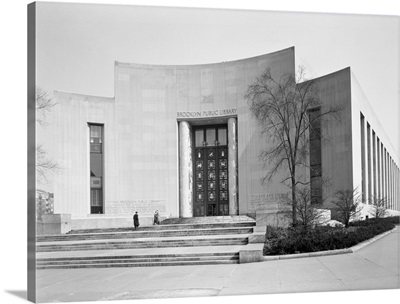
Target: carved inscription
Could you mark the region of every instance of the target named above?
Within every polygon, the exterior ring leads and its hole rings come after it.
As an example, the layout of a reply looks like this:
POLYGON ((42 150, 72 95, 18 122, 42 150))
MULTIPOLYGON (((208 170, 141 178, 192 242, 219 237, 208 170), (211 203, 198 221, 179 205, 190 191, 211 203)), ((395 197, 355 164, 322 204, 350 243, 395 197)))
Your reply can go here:
POLYGON ((226 116, 235 115, 237 114, 237 110, 236 108, 232 108, 230 109, 210 110, 197 111, 193 111, 177 112, 177 117, 180 118, 194 118, 211 117, 226 116))
POLYGON ((250 197, 250 211, 254 212, 257 211, 275 211, 285 209, 289 207, 290 206, 286 203, 287 201, 287 193, 271 193, 269 194, 251 194, 250 197))
POLYGON ((156 210, 158 210, 160 214, 166 212, 166 200, 123 200, 119 201, 106 201, 106 210, 107 214, 112 214, 129 215, 133 214, 137 211, 139 215, 146 216, 153 215, 156 210))

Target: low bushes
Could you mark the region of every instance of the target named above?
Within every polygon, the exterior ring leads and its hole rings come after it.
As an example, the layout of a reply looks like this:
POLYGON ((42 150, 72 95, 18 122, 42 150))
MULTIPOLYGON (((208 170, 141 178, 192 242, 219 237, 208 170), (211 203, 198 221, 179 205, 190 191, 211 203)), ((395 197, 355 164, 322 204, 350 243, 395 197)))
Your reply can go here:
POLYGON ((364 221, 352 222, 349 228, 327 227, 318 227, 311 229, 293 228, 267 227, 266 238, 264 249, 264 255, 279 255, 311 252, 340 249, 348 248, 373 237, 386 231, 393 229, 395 225, 399 223, 399 217, 390 217, 392 218, 371 219, 364 221))
POLYGON ((349 226, 357 227, 364 226, 383 225, 390 225, 388 224, 399 225, 400 223, 400 217, 398 216, 391 216, 393 217, 379 218, 372 218, 367 220, 361 221, 355 221, 350 223, 349 226))

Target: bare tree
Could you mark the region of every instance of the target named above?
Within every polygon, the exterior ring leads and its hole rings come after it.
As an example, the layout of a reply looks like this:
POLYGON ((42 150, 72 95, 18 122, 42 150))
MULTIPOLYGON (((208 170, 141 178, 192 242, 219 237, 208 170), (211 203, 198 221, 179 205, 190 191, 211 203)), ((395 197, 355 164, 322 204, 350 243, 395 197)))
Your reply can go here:
POLYGON ((40 86, 36 86, 36 120, 40 125, 45 126, 47 125, 46 118, 46 116, 56 104, 53 100, 49 95, 47 91, 43 90, 40 86))
POLYGON ((372 196, 370 201, 371 201, 372 210, 370 212, 371 215, 376 218, 381 218, 386 216, 387 210, 386 205, 387 207, 387 198, 385 197, 380 198, 375 196, 372 196))
POLYGON ((299 167, 308 166, 309 135, 315 123, 329 116, 338 118, 342 108, 327 105, 323 107, 318 88, 314 81, 305 79, 305 70, 300 67, 297 75, 288 74, 276 79, 272 76, 270 69, 266 69, 248 88, 245 97, 249 104, 252 113, 259 123, 262 134, 268 138, 268 148, 260 153, 260 159, 268 169, 262 182, 269 181, 283 166, 287 166, 288 173, 281 182, 285 184, 289 181, 288 185, 291 190, 292 212, 292 220, 294 227, 297 223, 297 214, 298 210, 297 189, 298 185, 304 185, 310 183, 299 177, 299 167), (309 112, 318 109, 312 116, 309 112))
MULTIPOLYGON (((320 209, 322 205, 324 200, 322 198, 317 204, 313 201, 310 187, 306 186, 296 187, 296 202, 297 224, 299 226, 305 230, 312 228, 316 226, 324 223, 324 212, 320 209)), ((290 206, 293 206, 292 198, 288 197, 288 202, 290 206)))
MULTIPOLYGON (((53 160, 49 157, 47 152, 42 145, 36 145, 36 175, 38 183, 43 184, 47 182, 47 178, 48 174, 58 172, 60 169, 59 165, 53 160)), ((40 87, 36 85, 36 120, 38 124, 44 127, 47 126, 46 116, 56 104, 46 91, 40 87)))
POLYGON ((361 211, 360 205, 361 201, 361 198, 358 192, 358 189, 351 190, 341 190, 336 192, 335 198, 332 202, 336 207, 340 221, 344 224, 346 228, 348 227, 350 220, 356 217, 361 211))
POLYGON ((36 173, 37 181, 41 184, 43 184, 47 182, 47 178, 48 174, 58 172, 60 169, 59 165, 54 161, 48 157, 47 152, 43 149, 42 145, 38 145, 36 148, 36 173))

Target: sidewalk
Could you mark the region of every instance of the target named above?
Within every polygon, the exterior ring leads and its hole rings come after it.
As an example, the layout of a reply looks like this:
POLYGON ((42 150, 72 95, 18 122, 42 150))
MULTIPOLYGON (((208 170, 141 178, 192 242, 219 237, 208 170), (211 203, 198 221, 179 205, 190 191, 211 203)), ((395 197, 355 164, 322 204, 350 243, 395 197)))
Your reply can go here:
POLYGON ((148 267, 99 269, 41 270, 37 272, 37 288, 38 302, 136 299, 199 296, 215 296, 249 294, 258 294, 300 292, 399 288, 399 228, 393 232, 354 253, 338 255, 271 261, 248 264, 192 266, 148 267))

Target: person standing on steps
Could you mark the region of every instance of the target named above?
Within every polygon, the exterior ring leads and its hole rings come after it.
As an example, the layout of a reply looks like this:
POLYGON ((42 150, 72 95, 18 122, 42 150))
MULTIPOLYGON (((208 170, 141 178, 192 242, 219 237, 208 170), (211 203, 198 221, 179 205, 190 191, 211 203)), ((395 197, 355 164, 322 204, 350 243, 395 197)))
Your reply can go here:
POLYGON ((133 217, 134 229, 136 230, 139 226, 139 219, 138 212, 136 211, 133 217))
POLYGON ((158 210, 156 210, 154 216, 153 226, 154 225, 159 225, 159 215, 158 210))

